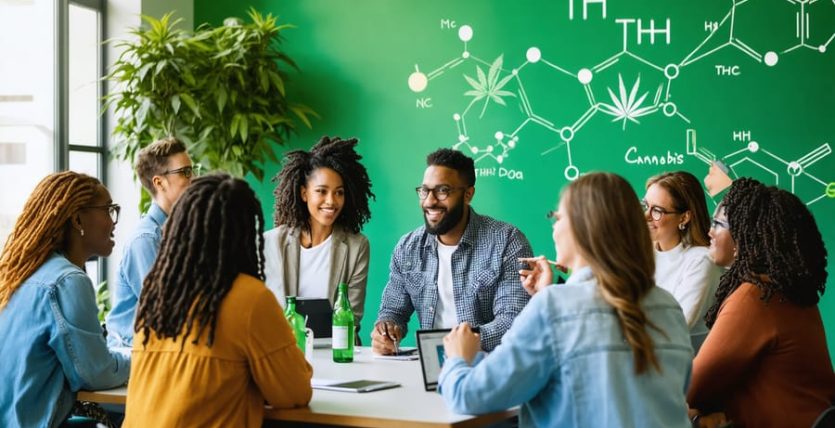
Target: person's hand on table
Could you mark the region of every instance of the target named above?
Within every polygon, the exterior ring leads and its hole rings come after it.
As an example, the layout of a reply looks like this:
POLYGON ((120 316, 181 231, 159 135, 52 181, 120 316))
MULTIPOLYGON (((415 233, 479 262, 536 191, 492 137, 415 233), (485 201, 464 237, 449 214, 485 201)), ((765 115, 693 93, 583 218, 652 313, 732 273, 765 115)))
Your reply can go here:
POLYGON ((399 326, 395 323, 391 321, 382 321, 377 323, 371 333, 372 345, 372 352, 382 355, 389 355, 396 354, 399 347, 399 343, 402 338, 402 332, 399 326))

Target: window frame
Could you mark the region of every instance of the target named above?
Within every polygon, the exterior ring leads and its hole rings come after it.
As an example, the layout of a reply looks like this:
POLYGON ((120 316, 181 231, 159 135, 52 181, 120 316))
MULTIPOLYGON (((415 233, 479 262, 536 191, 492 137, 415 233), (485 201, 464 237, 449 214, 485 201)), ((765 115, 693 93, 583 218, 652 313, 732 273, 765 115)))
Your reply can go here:
MULTIPOLYGON (((71 152, 81 152, 98 154, 98 171, 101 182, 106 186, 108 185, 107 165, 109 158, 106 115, 102 114, 97 115, 96 137, 97 145, 93 146, 69 144, 69 31, 69 5, 90 9, 98 14, 98 38, 100 45, 97 54, 99 84, 97 86, 97 96, 100 113, 104 107, 103 97, 107 90, 107 83, 103 77, 107 75, 107 57, 104 42, 107 38, 106 29, 106 0, 55 0, 55 71, 54 154, 54 168, 57 172, 69 169, 69 156, 71 152)), ((99 281, 107 280, 107 257, 98 257, 99 281)))

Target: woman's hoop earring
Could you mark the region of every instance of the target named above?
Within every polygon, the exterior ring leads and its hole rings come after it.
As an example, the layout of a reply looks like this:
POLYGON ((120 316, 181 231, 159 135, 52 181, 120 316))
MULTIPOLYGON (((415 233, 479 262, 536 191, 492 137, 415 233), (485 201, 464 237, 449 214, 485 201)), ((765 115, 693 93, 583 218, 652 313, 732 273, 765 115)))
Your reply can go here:
POLYGON ((684 231, 686 227, 686 224, 682 223, 678 225, 678 229, 681 231, 684 231))

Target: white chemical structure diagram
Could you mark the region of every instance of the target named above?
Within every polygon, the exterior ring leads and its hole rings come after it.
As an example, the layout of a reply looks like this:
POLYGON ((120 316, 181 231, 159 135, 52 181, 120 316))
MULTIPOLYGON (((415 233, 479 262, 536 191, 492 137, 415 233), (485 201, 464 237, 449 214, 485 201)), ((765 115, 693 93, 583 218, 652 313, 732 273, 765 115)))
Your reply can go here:
POLYGON ((736 170, 740 165, 746 164, 760 169, 772 176, 774 185, 780 185, 782 177, 788 174, 790 191, 795 192, 797 180, 803 176, 824 187, 822 193, 805 203, 811 205, 826 197, 835 199, 835 182, 828 183, 809 172, 811 166, 832 153, 830 143, 824 143, 796 160, 788 161, 761 146, 756 140, 751 139, 751 131, 735 131, 732 136, 733 141, 745 144, 742 148, 720 157, 697 144, 697 134, 695 129, 687 129, 686 133, 687 147, 686 151, 688 155, 693 156, 708 165, 717 160, 721 161, 729 168, 734 176, 741 176, 736 170), (756 157, 759 153, 785 166, 785 171, 776 170, 766 165, 764 161, 756 157))
MULTIPOLYGON (((608 116, 624 129, 630 124, 640 124, 639 118, 659 113, 668 118, 681 121, 690 127, 691 121, 671 96, 674 82, 688 66, 724 49, 735 49, 767 67, 775 67, 783 55, 805 48, 824 54, 835 37, 835 33, 823 35, 825 42, 815 45, 810 41, 811 23, 808 7, 821 0, 783 0, 795 7, 795 34, 796 44, 782 50, 757 51, 740 38, 736 26, 738 15, 749 0, 733 0, 728 11, 720 21, 705 21, 706 37, 680 61, 658 64, 630 50, 629 42, 634 40, 637 45, 661 43, 671 44, 671 23, 669 17, 661 24, 636 18, 618 18, 613 21, 622 27, 622 50, 596 64, 573 71, 546 59, 539 47, 531 46, 525 51, 525 61, 514 67, 506 67, 503 53, 490 63, 469 50, 469 46, 475 35, 474 28, 469 25, 458 26, 457 37, 464 44, 460 55, 425 74, 416 63, 414 71, 408 77, 408 86, 416 95, 425 91, 433 80, 466 63, 475 63, 474 73, 465 73, 464 77, 470 88, 463 95, 471 98, 463 110, 452 115, 458 136, 452 147, 470 153, 476 162, 491 160, 501 165, 520 143, 520 132, 528 126, 539 126, 558 136, 557 142, 540 154, 546 155, 565 146, 568 166, 562 172, 567 181, 576 179, 582 171, 573 163, 572 142, 592 118, 600 114, 608 116), (574 80, 585 94, 586 107, 581 116, 568 120, 542 116, 531 104, 524 81, 525 68, 541 66, 547 67, 574 80), (523 116, 517 125, 508 129, 497 129, 487 133, 493 137, 492 141, 474 141, 466 123, 477 110, 482 117, 489 106, 507 106, 507 100, 512 97, 520 104, 523 116), (593 89, 595 76, 625 60, 631 60, 646 66, 661 77, 659 86, 645 91, 641 86, 641 75, 624 77, 619 71, 617 87, 606 87, 603 101, 597 99, 593 89), (515 82, 516 92, 507 89, 510 82, 515 82), (634 29, 634 38, 628 37, 634 29)), ((793 162, 782 161, 797 173, 790 173, 793 188, 795 177, 805 175, 827 186, 824 182, 808 174, 805 168, 832 152, 827 143, 823 148, 793 162)), ((607 0, 580 0, 582 4, 582 20, 588 19, 589 5, 600 9, 603 20, 607 19, 607 0)), ((715 72, 721 76, 739 76, 740 68, 735 65, 715 65, 715 72)), ((417 98, 417 108, 426 108, 431 98, 417 98)), ((574 0, 569 0, 569 19, 574 20, 574 0)), ((835 198, 835 189, 831 185, 825 194, 835 198)), ((447 22, 448 28, 454 28, 454 24, 447 22)), ((687 153, 698 156, 699 152, 687 153)))

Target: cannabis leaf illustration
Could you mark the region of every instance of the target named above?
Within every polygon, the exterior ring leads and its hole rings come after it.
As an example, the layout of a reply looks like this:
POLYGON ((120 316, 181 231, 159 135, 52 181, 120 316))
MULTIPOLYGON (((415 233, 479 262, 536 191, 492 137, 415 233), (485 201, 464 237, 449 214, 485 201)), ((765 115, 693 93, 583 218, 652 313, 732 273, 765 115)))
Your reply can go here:
POLYGON ((503 59, 503 55, 500 55, 491 65, 486 76, 480 65, 476 67, 478 81, 466 75, 463 76, 473 89, 465 92, 465 96, 472 96, 473 98, 464 113, 468 111, 472 105, 480 100, 485 99, 484 104, 479 118, 483 117, 490 100, 503 106, 507 105, 502 97, 510 96, 515 97, 514 93, 501 89, 514 77, 510 73, 499 81, 499 74, 502 69, 503 59))
MULTIPOLYGON (((613 122, 623 120, 623 130, 628 120, 636 123, 640 123, 636 118, 651 114, 659 109, 656 104, 645 106, 641 106, 648 94, 647 91, 636 100, 640 84, 640 74, 628 94, 621 75, 619 73, 619 97, 615 95, 611 88, 607 88, 613 104, 600 103, 601 110, 605 113, 614 116, 613 122)), ((661 88, 659 87, 659 95, 661 88)))

